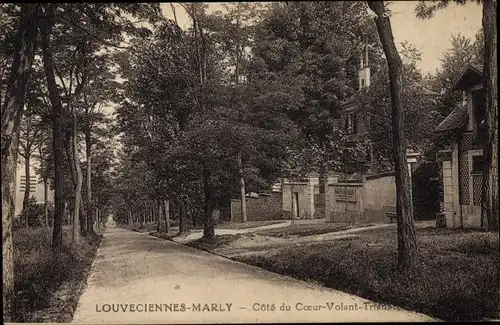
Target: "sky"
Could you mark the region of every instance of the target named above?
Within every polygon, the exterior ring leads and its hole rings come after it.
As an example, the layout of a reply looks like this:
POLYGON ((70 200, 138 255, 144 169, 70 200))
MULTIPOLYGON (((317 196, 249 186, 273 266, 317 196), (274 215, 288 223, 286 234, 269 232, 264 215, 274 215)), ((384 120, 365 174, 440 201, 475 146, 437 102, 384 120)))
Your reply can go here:
MULTIPOLYGON (((407 41, 422 52, 422 59, 419 63, 419 67, 423 73, 432 72, 439 68, 441 63, 439 59, 442 55, 450 46, 450 42, 451 36, 459 33, 474 40, 477 31, 481 28, 482 11, 481 7, 472 0, 463 6, 452 4, 446 9, 438 11, 432 19, 426 20, 420 20, 416 18, 414 10, 418 1, 392 1, 388 5, 392 12, 391 21, 395 41, 399 44, 400 42, 407 41)), ((179 4, 175 4, 177 20, 181 28, 186 28, 189 24, 189 19, 185 11, 179 4)), ((172 10, 169 3, 161 3, 163 14, 169 18, 173 18, 172 10)), ((223 10, 222 3, 209 3, 209 11, 223 10)))

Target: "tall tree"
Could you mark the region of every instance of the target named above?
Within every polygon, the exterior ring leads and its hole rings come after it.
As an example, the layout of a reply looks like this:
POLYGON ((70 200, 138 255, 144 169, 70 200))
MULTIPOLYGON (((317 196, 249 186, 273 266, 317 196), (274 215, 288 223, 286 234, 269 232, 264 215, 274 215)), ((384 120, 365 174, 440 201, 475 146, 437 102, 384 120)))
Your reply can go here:
MULTIPOLYGON (((326 171, 340 171, 342 166, 341 151, 348 146, 348 138, 344 131, 344 126, 336 121, 342 115, 341 104, 357 92, 358 69, 364 40, 368 41, 372 73, 377 72, 382 56, 382 51, 377 41, 376 29, 371 22, 364 3, 357 1, 339 1, 335 2, 303 2, 273 3, 263 15, 257 25, 249 72, 249 80, 272 80, 281 86, 280 91, 296 98, 295 103, 286 109, 289 116, 300 128, 307 143, 308 151, 309 170, 320 173, 319 192, 325 193, 326 171)), ((356 143, 353 149, 366 149, 356 143)))
POLYGON ((9 80, 1 110, 2 117, 1 124, 2 139, 1 143, 2 168, 1 172, 2 178, 2 237, 3 265, 3 303, 4 321, 9 321, 11 317, 12 297, 14 290, 14 281, 12 235, 12 220, 14 211, 15 193, 15 187, 19 133, 21 118, 24 105, 27 84, 36 48, 36 36, 39 19, 39 4, 21 4, 17 32, 14 42, 14 53, 9 80))
POLYGON ((37 25, 39 21, 39 4, 24 4, 20 6, 17 34, 14 40, 14 52, 8 84, 1 110, 2 117, 1 124, 2 139, 1 143, 2 169, 2 240, 3 262, 3 303, 4 321, 9 321, 11 317, 12 299, 14 288, 13 254, 12 241, 12 222, 14 211, 16 170, 20 123, 24 104, 27 84, 35 53, 37 25))
POLYGON ((407 147, 404 120, 404 111, 402 98, 403 92, 403 65, 395 44, 388 11, 383 1, 368 1, 368 7, 377 15, 374 19, 387 61, 391 95, 392 117, 393 151, 395 166, 396 192, 397 190, 396 202, 398 243, 398 264, 401 269, 405 270, 412 266, 417 256, 417 247, 413 215, 413 208, 410 196, 410 192, 409 173, 406 158, 406 151, 407 147))
POLYGON ((486 143, 484 153, 486 164, 483 177, 484 181, 483 193, 482 214, 486 221, 487 229, 495 230, 499 230, 499 217, 500 213, 499 206, 498 150, 498 106, 497 61, 497 0, 484 0, 483 7, 483 27, 485 44, 484 49, 485 54, 484 67, 484 88, 486 92, 486 143))
MULTIPOLYGON (((246 83, 247 77, 248 49, 252 46, 253 33, 257 16, 259 12, 259 3, 239 3, 229 3, 224 5, 225 12, 223 16, 225 23, 223 30, 227 35, 224 37, 226 44, 228 54, 228 59, 231 65, 234 65, 234 83, 237 88, 242 82, 246 83)), ((240 188, 241 219, 242 223, 247 221, 246 200, 246 195, 243 158, 244 150, 242 146, 242 150, 237 153, 237 158, 240 188)))
MULTIPOLYGON (((82 91, 87 81, 79 79, 78 86, 73 95, 64 84, 64 73, 57 69, 58 67, 54 59, 57 53, 54 42, 66 39, 67 44, 73 41, 79 42, 71 51, 77 54, 82 51, 86 51, 89 40, 95 41, 104 46, 120 47, 116 44, 123 40, 123 32, 135 35, 146 35, 150 31, 145 28, 138 28, 130 21, 129 17, 138 17, 152 23, 156 21, 159 15, 159 4, 153 4, 88 4, 84 5, 64 4, 45 4, 45 18, 40 30, 42 45, 42 54, 50 101, 52 106, 55 180, 55 207, 53 241, 53 245, 56 251, 60 251, 62 246, 62 222, 64 211, 64 173, 60 167, 64 162, 65 150, 68 157, 73 158, 78 153, 74 149, 76 140, 70 136, 75 133, 74 116, 68 114, 73 98, 78 98, 77 94, 82 91), (56 80, 56 73, 66 91, 66 96, 61 96, 56 80), (67 35, 87 35, 86 42, 79 37, 75 40, 67 35)), ((76 189, 81 179, 78 171, 77 160, 69 163, 76 189)), ((71 68, 64 71, 70 75, 69 82, 71 84, 71 68)), ((75 211, 80 208, 75 206, 75 211)), ((76 215, 75 220, 80 216, 76 215)))

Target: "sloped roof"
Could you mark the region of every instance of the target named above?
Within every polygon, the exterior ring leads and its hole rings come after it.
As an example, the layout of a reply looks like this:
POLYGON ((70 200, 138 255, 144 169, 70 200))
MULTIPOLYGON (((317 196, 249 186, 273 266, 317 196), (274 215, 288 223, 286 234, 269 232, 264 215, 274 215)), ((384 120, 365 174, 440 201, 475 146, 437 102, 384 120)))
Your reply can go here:
MULTIPOLYGON (((456 81, 454 85, 451 89, 454 90, 464 90, 468 89, 473 86, 478 84, 482 84, 483 80, 483 75, 481 67, 475 65, 469 64, 464 69, 456 81)), ((459 129, 464 126, 468 119, 467 107, 463 105, 457 105, 453 111, 437 126, 434 132, 441 132, 459 129)))
POLYGON ((459 129, 464 126, 468 119, 467 107, 462 105, 458 105, 436 128, 434 131, 435 133, 459 129))
POLYGON ((469 88, 475 85, 483 83, 483 73, 481 67, 475 65, 469 64, 464 69, 454 84, 451 90, 464 90, 469 88))

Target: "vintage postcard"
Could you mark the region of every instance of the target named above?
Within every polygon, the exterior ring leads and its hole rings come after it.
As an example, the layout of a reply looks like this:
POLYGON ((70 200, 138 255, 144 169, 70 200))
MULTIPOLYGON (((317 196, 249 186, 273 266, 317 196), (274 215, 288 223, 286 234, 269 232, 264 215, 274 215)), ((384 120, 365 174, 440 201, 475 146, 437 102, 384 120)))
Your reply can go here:
POLYGON ((0 3, 0 104, 2 112, 2 151, 3 309, 5 323, 152 324, 500 321, 497 57, 496 0, 438 1, 337 1, 88 3, 0 3))

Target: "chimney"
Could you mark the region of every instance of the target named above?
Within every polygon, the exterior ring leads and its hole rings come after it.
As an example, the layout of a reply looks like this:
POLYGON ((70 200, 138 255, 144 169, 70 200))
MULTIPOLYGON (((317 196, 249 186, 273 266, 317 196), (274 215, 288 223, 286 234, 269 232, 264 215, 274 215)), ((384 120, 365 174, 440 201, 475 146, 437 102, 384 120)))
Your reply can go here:
POLYGON ((364 51, 365 52, 360 55, 360 69, 358 73, 359 87, 360 90, 366 87, 370 87, 370 72, 368 54, 368 41, 365 35, 364 40, 364 51), (363 56, 364 53, 364 58, 363 56))

